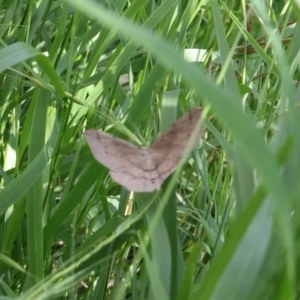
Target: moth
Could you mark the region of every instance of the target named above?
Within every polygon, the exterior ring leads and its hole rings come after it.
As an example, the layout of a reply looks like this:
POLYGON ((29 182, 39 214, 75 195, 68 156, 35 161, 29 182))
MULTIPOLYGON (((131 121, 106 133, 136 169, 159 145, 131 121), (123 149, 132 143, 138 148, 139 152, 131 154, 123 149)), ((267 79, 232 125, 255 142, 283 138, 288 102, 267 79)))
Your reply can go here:
POLYGON ((159 189, 164 180, 177 168, 184 155, 185 159, 196 147, 200 140, 204 130, 203 125, 193 134, 195 129, 202 112, 201 108, 196 108, 185 114, 172 125, 168 130, 163 133, 148 147, 141 148, 133 145, 121 139, 107 133, 93 129, 85 131, 84 136, 95 159, 109 169, 110 174, 113 180, 130 191, 139 192, 150 192, 159 189), (190 143, 189 141, 193 135, 193 139, 190 143))

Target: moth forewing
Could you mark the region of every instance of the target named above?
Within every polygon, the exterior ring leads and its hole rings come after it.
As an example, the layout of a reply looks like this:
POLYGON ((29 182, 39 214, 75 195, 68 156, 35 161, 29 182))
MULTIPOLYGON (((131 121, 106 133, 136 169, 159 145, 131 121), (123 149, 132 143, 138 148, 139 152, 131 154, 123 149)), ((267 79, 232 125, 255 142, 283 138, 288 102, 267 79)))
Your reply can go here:
POLYGON ((180 172, 180 169, 186 161, 186 160, 190 155, 192 151, 196 149, 203 134, 204 130, 203 124, 203 120, 201 120, 202 111, 203 110, 199 108, 191 111, 184 116, 190 116, 190 123, 189 121, 190 127, 188 133, 189 135, 186 141, 181 158, 178 163, 176 169, 178 168, 180 172))
POLYGON ((192 131, 185 148, 184 151, 182 160, 183 160, 180 164, 185 162, 183 161, 188 157, 192 151, 196 149, 202 136, 204 131, 203 120, 201 117, 202 113, 202 110, 201 110, 196 120, 195 125, 192 131))

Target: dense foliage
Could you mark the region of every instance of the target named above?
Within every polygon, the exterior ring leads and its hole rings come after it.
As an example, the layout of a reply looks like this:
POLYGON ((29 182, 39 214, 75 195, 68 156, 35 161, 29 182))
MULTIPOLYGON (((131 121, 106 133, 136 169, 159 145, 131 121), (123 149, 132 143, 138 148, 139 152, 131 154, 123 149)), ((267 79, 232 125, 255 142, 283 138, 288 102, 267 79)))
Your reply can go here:
POLYGON ((210 299, 299 299, 299 233, 300 227, 300 150, 299 29, 300 5, 295 1, 240 1, 163 0, 110 0, 106 1, 58 0, 33 1, 2 0, 0 6, 1 68, 0 118, 0 299, 210 299), (155 193, 130 193, 112 180, 107 169, 94 160, 83 137, 85 129, 97 128, 141 146, 149 145, 162 132, 184 113, 195 107, 204 107, 206 129, 202 141, 189 159, 155 193))

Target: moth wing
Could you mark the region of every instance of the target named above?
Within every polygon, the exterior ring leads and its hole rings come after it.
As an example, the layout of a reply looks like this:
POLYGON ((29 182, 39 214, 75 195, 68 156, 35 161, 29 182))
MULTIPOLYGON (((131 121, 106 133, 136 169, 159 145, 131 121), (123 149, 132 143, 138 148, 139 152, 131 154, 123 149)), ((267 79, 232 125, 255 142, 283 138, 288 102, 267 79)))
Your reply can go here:
POLYGON ((128 163, 126 160, 126 158, 134 156, 135 157, 139 156, 139 148, 132 145, 125 141, 107 133, 101 131, 93 130, 87 130, 84 134, 86 140, 93 155, 95 159, 103 165, 112 170, 122 169, 128 167, 128 163))
POLYGON ((197 133, 195 134, 194 139, 190 145, 189 141, 195 129, 200 116, 201 116, 202 110, 199 108, 192 110, 185 114, 179 119, 150 146, 149 149, 155 158, 155 162, 157 165, 157 170, 160 175, 162 181, 168 177, 178 166, 184 154, 186 158, 196 147, 204 132, 204 127, 199 128, 197 133), (187 146, 189 149, 187 153, 185 153, 187 146))
POLYGON ((136 192, 151 192, 159 189, 163 181, 157 173, 156 172, 152 178, 141 177, 137 177, 132 174, 132 172, 124 174, 124 173, 114 171, 110 171, 111 176, 114 180, 114 181, 118 183, 124 187, 128 190, 136 192))
POLYGON ((139 148, 123 140, 101 131, 93 130, 87 130, 84 135, 95 159, 110 170, 110 174, 115 181, 129 190, 140 192, 145 192, 152 191, 159 188, 161 184, 161 180, 156 170, 156 166, 153 165, 151 153, 149 153, 148 148, 139 148))

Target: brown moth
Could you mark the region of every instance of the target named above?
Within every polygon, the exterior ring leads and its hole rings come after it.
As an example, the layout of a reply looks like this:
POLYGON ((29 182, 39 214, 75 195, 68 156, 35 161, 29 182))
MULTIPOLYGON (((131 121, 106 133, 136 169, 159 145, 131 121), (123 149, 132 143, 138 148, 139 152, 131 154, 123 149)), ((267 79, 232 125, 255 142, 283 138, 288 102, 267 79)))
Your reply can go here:
POLYGON ((149 147, 141 148, 133 145, 123 140, 101 131, 93 130, 87 130, 84 135, 95 159, 110 170, 110 174, 114 181, 118 183, 130 191, 141 192, 150 192, 160 188, 165 179, 177 168, 183 156, 187 157, 196 147, 203 133, 203 126, 195 133, 193 142, 189 143, 189 140, 196 126, 202 111, 199 107, 185 114, 178 120, 154 142, 149 147), (188 146, 190 151, 185 151, 188 146))

